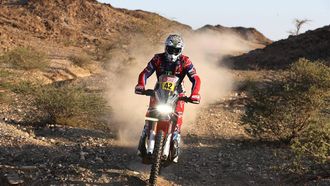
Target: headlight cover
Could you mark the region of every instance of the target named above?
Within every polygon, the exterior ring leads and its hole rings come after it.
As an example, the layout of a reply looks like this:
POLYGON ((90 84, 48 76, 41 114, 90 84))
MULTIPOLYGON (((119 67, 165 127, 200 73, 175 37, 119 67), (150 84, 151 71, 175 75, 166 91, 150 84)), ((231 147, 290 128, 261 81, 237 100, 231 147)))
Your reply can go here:
POLYGON ((158 111, 162 114, 168 114, 172 112, 173 112, 173 110, 171 106, 167 105, 159 105, 156 107, 157 111, 158 111))

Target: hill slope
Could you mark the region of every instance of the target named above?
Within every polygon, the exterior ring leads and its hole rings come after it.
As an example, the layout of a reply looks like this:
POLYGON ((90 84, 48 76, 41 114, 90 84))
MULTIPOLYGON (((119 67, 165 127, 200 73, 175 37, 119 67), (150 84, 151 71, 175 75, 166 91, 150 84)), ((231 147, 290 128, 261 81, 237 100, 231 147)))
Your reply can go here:
MULTIPOLYGON (((12 4, 5 0, 0 6, 0 51, 7 51, 17 46, 30 46, 43 49, 54 53, 55 49, 58 50, 64 47, 69 47, 83 48, 90 51, 105 43, 120 43, 124 45, 133 40, 142 36, 145 39, 152 44, 157 44, 161 43, 167 34, 173 32, 178 32, 184 35, 189 35, 194 33, 191 27, 172 20, 167 19, 157 14, 139 10, 134 11, 130 10, 115 8, 108 4, 104 4, 100 3, 95 0, 87 0, 83 1, 75 0, 47 0, 43 1, 35 0, 28 0, 27 3, 19 4, 12 4)), ((261 48, 272 42, 259 32, 253 28, 248 28, 238 27, 230 28, 222 27, 218 25, 213 28, 206 26, 196 31, 198 33, 215 28, 220 34, 234 33, 248 42, 259 44, 255 48, 261 48)))
POLYGON ((291 36, 287 39, 281 40, 273 43, 267 46, 263 49, 257 49, 250 52, 237 57, 233 57, 229 59, 231 65, 238 69, 247 68, 253 69, 257 68, 276 69, 285 68, 298 59, 303 57, 308 59, 315 60, 319 59, 324 60, 330 60, 330 25, 324 27, 295 36, 291 36))
POLYGON ((164 18, 156 14, 143 11, 130 11, 122 9, 118 9, 114 8, 110 5, 101 4, 95 0, 87 0, 83 1, 73 0, 60 0, 48 1, 31 0, 25 5, 12 5, 4 4, 0 5, 0 26, 1 50, 7 50, 18 45, 26 45, 39 46, 40 41, 48 40, 50 45, 62 44, 69 45, 74 45, 82 47, 88 47, 97 44, 106 40, 110 42, 117 42, 124 39, 128 40, 135 35, 139 34, 148 35, 151 42, 157 42, 164 34, 175 30, 182 32, 191 31, 191 27, 164 18))
POLYGON ((211 26, 213 25, 205 25, 205 26, 195 31, 200 32, 213 32, 222 34, 229 33, 233 33, 238 35, 244 39, 256 44, 264 45, 268 45, 272 43, 272 41, 264 36, 263 34, 258 31, 254 28, 236 27, 226 27, 219 25, 211 26))

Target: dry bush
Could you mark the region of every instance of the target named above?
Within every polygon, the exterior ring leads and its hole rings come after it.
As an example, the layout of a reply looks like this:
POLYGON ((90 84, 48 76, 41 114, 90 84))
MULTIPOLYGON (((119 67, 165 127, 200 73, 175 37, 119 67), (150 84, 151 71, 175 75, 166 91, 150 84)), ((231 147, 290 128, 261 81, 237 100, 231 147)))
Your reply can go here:
POLYGON ((32 48, 22 47, 18 47, 6 53, 2 56, 1 57, 0 61, 3 63, 8 64, 10 67, 18 69, 30 70, 35 69, 44 70, 49 64, 49 59, 48 59, 46 54, 42 52, 36 50, 32 48))
POLYGON ((38 87, 34 93, 35 100, 34 104, 41 110, 45 112, 49 115, 49 121, 55 123, 66 125, 73 126, 88 128, 100 128, 105 127, 103 121, 102 121, 108 112, 107 102, 100 93, 92 93, 86 92, 83 88, 66 86, 59 87, 52 85, 48 85, 46 86, 38 87))
POLYGON ((35 90, 34 84, 32 82, 28 81, 20 81, 14 84, 11 84, 10 88, 12 92, 19 94, 25 94, 23 95, 33 94, 35 90))
MULTIPOLYGON (((302 133, 299 137, 294 140, 291 146, 296 155, 295 162, 294 162, 298 169, 299 170, 305 170, 309 171, 311 169, 311 165, 305 163, 306 159, 311 161, 313 165, 314 164, 320 165, 324 170, 330 170, 330 127, 329 115, 325 117, 320 115, 320 118, 314 120, 310 124, 302 133)), ((330 175, 330 171, 326 172, 330 175)))
POLYGON ((251 101, 246 105, 246 112, 242 119, 248 133, 255 137, 267 140, 279 140, 283 142, 290 143, 293 150, 296 154, 298 158, 312 159, 312 162, 322 163, 324 165, 329 165, 330 149, 330 121, 329 116, 330 110, 329 106, 330 94, 330 68, 319 61, 311 61, 304 59, 300 59, 294 63, 288 71, 281 79, 273 80, 269 85, 262 88, 254 88, 251 93, 252 97, 251 101))
POLYGON ((10 78, 15 75, 7 70, 3 69, 0 68, 0 103, 10 104, 12 101, 12 99, 8 92, 9 91, 11 90, 12 86, 12 85, 8 80, 10 76, 10 78))
POLYGON ((109 42, 105 42, 101 43, 101 44, 97 46, 95 54, 97 60, 101 61, 105 62, 103 61, 108 61, 111 57, 111 50, 112 50, 119 47, 118 44, 119 43, 109 42))
POLYGON ((106 119, 108 118, 109 108, 106 101, 101 93, 89 92, 85 88, 69 85, 54 85, 56 84, 42 85, 25 81, 21 81, 21 82, 11 85, 11 90, 17 94, 24 95, 25 98, 29 97, 32 106, 42 113, 42 114, 27 119, 33 122, 36 121, 36 124, 46 124, 44 123, 39 123, 39 121, 53 123, 77 127, 97 129, 103 129, 108 128, 106 125, 106 119))
POLYGON ((264 88, 257 87, 252 90, 252 100, 246 107, 246 115, 242 118, 245 124, 247 124, 247 131, 254 136, 265 139, 277 139, 282 141, 289 142, 293 139, 299 136, 320 111, 320 109, 326 106, 326 97, 329 96, 330 80, 330 68, 319 62, 312 62, 305 59, 301 59, 292 65, 288 73, 278 80, 274 80, 267 86, 262 87, 264 88))
POLYGON ((91 58, 87 55, 86 54, 83 54, 79 55, 73 55, 69 56, 69 60, 73 62, 76 65, 83 68, 86 68, 86 66, 90 65, 92 62, 91 58))

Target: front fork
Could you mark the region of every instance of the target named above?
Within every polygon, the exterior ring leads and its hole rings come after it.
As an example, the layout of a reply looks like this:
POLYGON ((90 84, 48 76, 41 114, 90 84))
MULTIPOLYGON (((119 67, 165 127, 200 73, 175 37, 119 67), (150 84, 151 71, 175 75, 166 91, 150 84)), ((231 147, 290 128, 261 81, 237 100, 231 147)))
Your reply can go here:
MULTIPOLYGON (((166 134, 163 148, 162 155, 163 159, 167 159, 169 157, 170 153, 172 137, 173 122, 171 121, 170 121, 168 129, 164 133, 166 134)), ((149 133, 149 138, 147 148, 147 152, 148 154, 152 154, 154 150, 155 142, 155 137, 157 132, 157 128, 158 122, 150 122, 149 125, 150 128, 149 133)), ((159 130, 159 132, 163 132, 164 131, 159 130)))
POLYGON ((139 141, 138 150, 138 155, 152 154, 154 149, 155 144, 155 140, 157 123, 156 119, 147 117, 145 121, 144 129, 143 130, 139 141))
POLYGON ((155 139, 157 127, 157 122, 153 121, 147 121, 145 122, 149 122, 148 128, 149 127, 150 127, 149 134, 149 138, 147 148, 147 154, 152 154, 154 150, 155 143, 155 139))
MULTIPOLYGON (((147 117, 145 123, 146 121, 139 143, 139 153, 143 153, 141 152, 143 151, 150 155, 153 154, 154 149, 155 145, 155 138, 157 131, 157 125, 158 121, 155 121, 158 119, 153 118, 149 118, 147 117)), ((179 135, 177 131, 173 131, 171 130, 176 128, 173 125, 175 122, 172 121, 168 130, 165 134, 166 134, 163 149, 162 155, 165 160, 170 154, 172 138, 173 136, 173 140, 177 140, 177 144, 180 140, 180 133, 179 135)), ((177 153, 173 154, 171 155, 175 157, 177 153)), ((177 145, 174 144, 175 149, 177 145)))

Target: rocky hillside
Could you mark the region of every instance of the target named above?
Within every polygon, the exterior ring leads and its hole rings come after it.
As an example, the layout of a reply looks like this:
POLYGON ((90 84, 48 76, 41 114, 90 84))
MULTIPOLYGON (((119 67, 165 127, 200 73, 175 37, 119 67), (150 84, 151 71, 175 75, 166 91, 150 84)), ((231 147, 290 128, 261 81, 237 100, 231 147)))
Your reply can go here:
POLYGON ((291 36, 287 39, 281 40, 273 43, 267 46, 263 49, 257 49, 250 52, 237 57, 233 57, 229 59, 229 65, 233 66, 237 69, 242 69, 246 68, 255 69, 261 68, 270 69, 278 69, 285 68, 295 61, 300 58, 305 58, 313 60, 321 59, 329 62, 330 58, 330 25, 318 29, 301 34, 297 36, 291 36))
POLYGON ((123 9, 118 9, 114 8, 110 5, 102 4, 94 0, 47 0, 43 1, 35 0, 30 0, 25 4, 13 4, 6 1, 0 4, 0 36, 1 44, 0 51, 5 51, 16 46, 25 45, 39 46, 47 41, 48 46, 77 46, 90 49, 90 48, 103 42, 124 42, 135 36, 140 34, 149 36, 150 41, 157 42, 166 33, 176 30, 184 33, 191 30, 191 27, 164 18, 156 14, 143 11, 130 11, 123 9))
POLYGON ((264 45, 268 45, 272 43, 272 41, 266 37, 264 35, 254 28, 236 27, 226 27, 219 25, 211 26, 213 25, 205 25, 205 26, 195 31, 200 32, 213 32, 222 34, 227 33, 233 33, 238 35, 244 39, 256 44, 264 45))
MULTIPOLYGON (((169 20, 156 14, 140 10, 133 11, 124 9, 115 8, 108 4, 104 4, 100 3, 95 0, 46 0, 42 1, 36 0, 13 0, 11 1, 0 1, 0 52, 7 51, 17 46, 30 46, 47 51, 52 54, 62 55, 64 48, 73 52, 79 53, 81 48, 91 51, 96 50, 102 45, 111 43, 125 45, 129 42, 143 36, 151 43, 158 44, 163 41, 164 37, 169 33, 174 32, 179 32, 185 35, 194 33, 190 26, 185 25, 175 21, 169 20)), ((259 44, 256 48, 262 48, 266 45, 272 42, 254 28, 245 28, 241 27, 227 28, 218 25, 214 27, 210 26, 206 26, 196 31, 199 33, 208 30, 215 30, 221 33, 236 33, 248 42, 259 44)))

